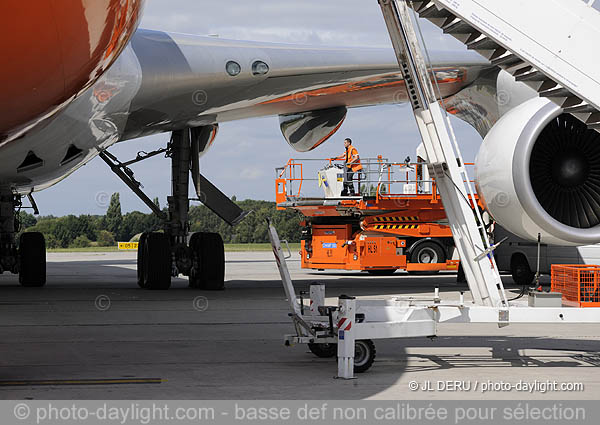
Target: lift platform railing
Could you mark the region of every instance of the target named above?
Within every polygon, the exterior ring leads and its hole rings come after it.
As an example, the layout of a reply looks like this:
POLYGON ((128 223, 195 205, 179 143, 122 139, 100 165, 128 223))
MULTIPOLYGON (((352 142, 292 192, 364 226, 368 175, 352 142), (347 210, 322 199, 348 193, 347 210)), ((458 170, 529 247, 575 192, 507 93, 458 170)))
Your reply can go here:
MULTIPOLYGON (((401 198, 422 197, 430 198, 432 202, 439 202, 439 195, 435 180, 429 177, 427 170, 427 162, 390 162, 387 158, 379 157, 361 159, 362 171, 355 173, 353 183, 358 189, 358 196, 351 197, 341 196, 340 199, 347 199, 369 197, 375 197, 376 201, 401 198)), ((344 162, 330 159, 298 158, 292 158, 282 167, 276 168, 276 200, 278 204, 295 200, 306 199, 337 199, 324 196, 318 172, 326 167, 338 167, 340 176, 344 173, 344 162)), ((466 163, 467 166, 473 166, 473 163, 466 163)))

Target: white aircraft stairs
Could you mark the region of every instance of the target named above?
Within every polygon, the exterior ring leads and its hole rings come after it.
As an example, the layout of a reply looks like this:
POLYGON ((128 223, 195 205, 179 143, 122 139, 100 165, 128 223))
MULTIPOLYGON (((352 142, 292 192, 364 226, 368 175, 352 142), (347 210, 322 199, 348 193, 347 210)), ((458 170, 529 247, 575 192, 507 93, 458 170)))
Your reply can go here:
POLYGON ((600 37, 600 12, 592 8, 593 0, 426 0, 407 2, 420 16, 428 20, 486 58, 538 92, 540 96, 552 101, 593 129, 600 132, 600 58, 598 54, 598 41, 600 37))

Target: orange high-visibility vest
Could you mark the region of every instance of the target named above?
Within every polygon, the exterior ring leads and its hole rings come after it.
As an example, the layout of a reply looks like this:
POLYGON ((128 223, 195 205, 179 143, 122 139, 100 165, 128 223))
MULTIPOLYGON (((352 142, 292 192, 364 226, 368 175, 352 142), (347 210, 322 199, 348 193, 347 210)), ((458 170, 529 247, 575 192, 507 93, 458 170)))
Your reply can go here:
POLYGON ((356 148, 354 146, 350 145, 348 149, 346 149, 345 157, 346 165, 349 168, 354 172, 356 172, 362 170, 362 166, 359 159, 358 161, 351 164, 348 162, 352 161, 353 156, 358 156, 358 152, 356 148))

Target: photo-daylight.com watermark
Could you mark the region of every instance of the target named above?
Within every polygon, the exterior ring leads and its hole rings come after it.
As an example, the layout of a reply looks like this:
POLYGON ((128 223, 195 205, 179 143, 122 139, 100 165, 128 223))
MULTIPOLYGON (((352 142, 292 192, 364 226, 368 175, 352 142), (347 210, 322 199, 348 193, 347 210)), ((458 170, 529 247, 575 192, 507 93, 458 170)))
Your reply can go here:
POLYGON ((413 380, 408 383, 408 388, 414 392, 476 392, 480 393, 499 392, 514 392, 537 393, 543 394, 551 392, 583 392, 585 389, 583 382, 559 382, 555 380, 535 380, 531 381, 519 380, 515 382, 511 382, 502 380, 497 381, 487 380, 433 380, 417 381, 413 380))
POLYGON ((115 401, 111 402, 93 401, 58 401, 0 402, 0 414, 3 424, 86 423, 148 424, 153 423, 212 423, 216 424, 275 423, 297 424, 316 423, 428 423, 474 424, 543 423, 594 423, 594 411, 600 411, 595 401, 568 402, 552 401, 475 401, 471 400, 449 401, 382 401, 368 400, 346 401, 179 401, 115 401))

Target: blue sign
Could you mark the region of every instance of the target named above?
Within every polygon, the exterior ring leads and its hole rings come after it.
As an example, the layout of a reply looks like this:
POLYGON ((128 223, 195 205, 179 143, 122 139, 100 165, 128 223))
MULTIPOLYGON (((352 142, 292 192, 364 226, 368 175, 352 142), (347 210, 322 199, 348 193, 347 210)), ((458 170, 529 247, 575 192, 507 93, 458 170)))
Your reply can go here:
POLYGON ((339 340, 343 340, 345 339, 344 336, 344 332, 343 330, 339 330, 338 338, 339 340))
POLYGON ((330 249, 337 248, 337 243, 322 243, 322 248, 326 249, 330 249))

